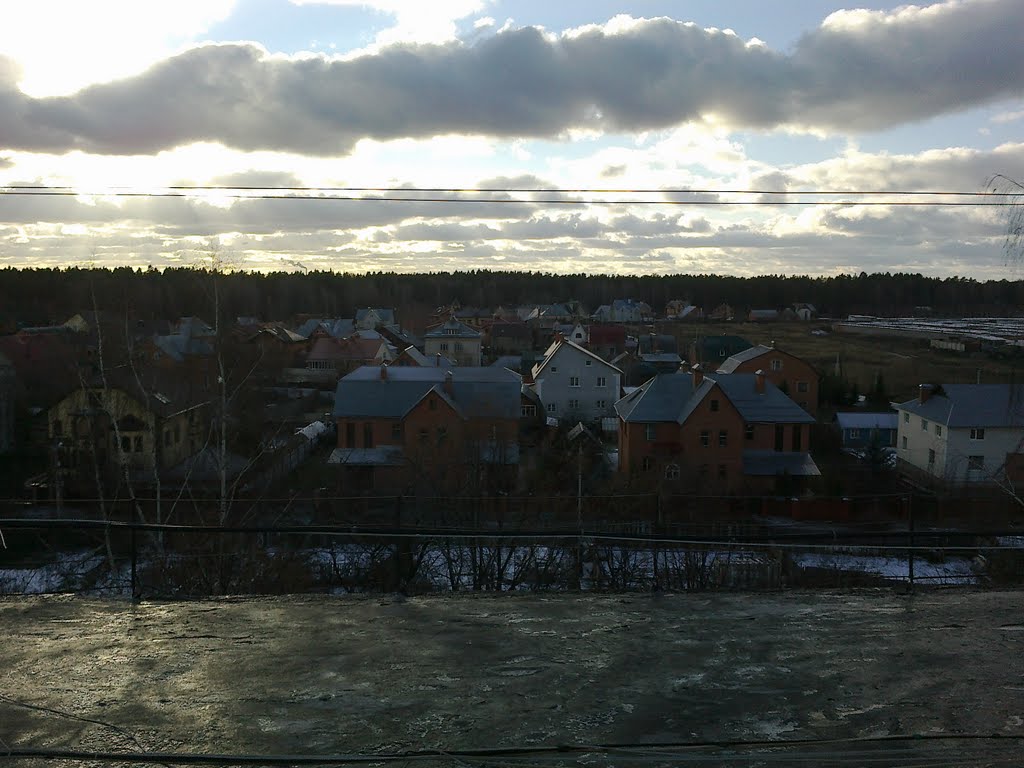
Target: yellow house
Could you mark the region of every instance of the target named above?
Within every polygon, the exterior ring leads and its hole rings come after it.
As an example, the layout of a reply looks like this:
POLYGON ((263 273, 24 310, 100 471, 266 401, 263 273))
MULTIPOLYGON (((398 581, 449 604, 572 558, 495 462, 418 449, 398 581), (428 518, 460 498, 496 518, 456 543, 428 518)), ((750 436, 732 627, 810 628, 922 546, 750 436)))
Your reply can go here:
POLYGON ((208 426, 205 404, 174 399, 156 390, 144 392, 140 386, 119 386, 108 383, 108 386, 84 386, 72 392, 48 410, 48 433, 53 444, 58 447, 62 470, 69 475, 79 474, 83 479, 94 478, 97 467, 106 479, 123 476, 123 469, 126 465, 131 475, 143 482, 153 477, 153 472, 172 468, 202 449, 207 439, 208 426))

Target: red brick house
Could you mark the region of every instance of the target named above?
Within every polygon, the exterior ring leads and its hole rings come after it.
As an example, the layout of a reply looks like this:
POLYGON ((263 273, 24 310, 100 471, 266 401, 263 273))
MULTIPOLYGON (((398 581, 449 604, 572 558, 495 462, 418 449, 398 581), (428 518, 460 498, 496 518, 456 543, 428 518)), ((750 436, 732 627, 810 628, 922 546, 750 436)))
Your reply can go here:
POLYGON ((348 492, 383 491, 388 493, 447 492, 475 489, 506 490, 515 482, 519 457, 519 428, 522 411, 522 377, 504 368, 458 367, 454 368, 366 366, 349 374, 338 383, 334 414, 337 422, 338 445, 328 461, 339 466, 341 487, 348 492))
POLYGON ((658 375, 616 403, 619 425, 619 470, 630 477, 688 484, 715 492, 762 492, 774 489, 778 477, 809 478, 820 474, 808 452, 812 417, 773 385, 764 374, 704 374, 698 365, 693 372, 658 375))
POLYGON ((819 390, 819 375, 816 369, 801 358, 776 348, 773 341, 771 346, 759 345, 739 352, 726 359, 718 368, 718 372, 727 374, 742 373, 752 374, 759 370, 763 371, 770 382, 780 389, 802 408, 813 416, 817 413, 819 390))

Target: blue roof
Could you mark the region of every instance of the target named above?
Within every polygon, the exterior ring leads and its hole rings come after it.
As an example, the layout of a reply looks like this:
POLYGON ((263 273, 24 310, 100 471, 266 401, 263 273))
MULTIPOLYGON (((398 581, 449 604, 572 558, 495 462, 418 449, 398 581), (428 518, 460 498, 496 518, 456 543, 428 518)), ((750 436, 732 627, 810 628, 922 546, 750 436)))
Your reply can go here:
POLYGON ((479 338, 482 334, 475 329, 457 320, 453 317, 443 324, 430 330, 424 334, 424 338, 479 338))
POLYGON ((743 474, 754 476, 773 476, 783 474, 795 476, 820 476, 820 471, 809 454, 794 452, 777 452, 769 450, 748 450, 743 452, 743 474))
POLYGON ((866 412, 844 412, 835 414, 835 420, 841 429, 888 429, 895 430, 898 426, 898 415, 893 412, 878 413, 866 412))

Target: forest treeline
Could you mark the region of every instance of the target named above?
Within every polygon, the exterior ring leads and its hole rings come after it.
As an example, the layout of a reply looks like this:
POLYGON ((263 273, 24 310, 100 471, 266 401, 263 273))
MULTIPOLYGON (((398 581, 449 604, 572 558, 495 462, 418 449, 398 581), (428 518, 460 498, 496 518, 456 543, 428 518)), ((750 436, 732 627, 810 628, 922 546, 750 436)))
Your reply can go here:
MULTIPOLYGON (((300 314, 349 317, 357 307, 435 307, 457 302, 464 306, 490 307, 577 300, 590 311, 619 297, 648 302, 659 315, 669 300, 686 299, 708 311, 726 302, 739 314, 750 308, 782 308, 798 302, 812 302, 823 316, 841 317, 852 313, 891 316, 910 314, 920 307, 930 307, 936 316, 1016 315, 1024 305, 1024 280, 977 281, 969 278, 938 278, 906 273, 883 273, 819 277, 797 276, 740 277, 716 275, 680 275, 632 276, 483 271, 416 274, 388 273, 349 274, 323 271, 303 273, 236 271, 216 276, 224 317, 253 316, 263 320, 286 320, 300 314)), ((37 325, 62 322, 75 312, 91 308, 128 310, 136 317, 156 320, 194 314, 210 316, 213 274, 202 269, 188 268, 134 270, 130 268, 100 269, 74 268, 0 269, 0 329, 9 332, 24 324, 37 325)))

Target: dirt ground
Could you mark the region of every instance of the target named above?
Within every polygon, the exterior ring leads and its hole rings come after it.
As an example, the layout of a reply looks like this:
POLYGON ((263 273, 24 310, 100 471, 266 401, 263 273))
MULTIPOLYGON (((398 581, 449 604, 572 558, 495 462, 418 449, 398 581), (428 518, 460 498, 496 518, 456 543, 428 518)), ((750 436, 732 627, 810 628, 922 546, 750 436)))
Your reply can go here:
POLYGON ((791 739, 938 733, 1024 735, 1024 592, 941 591, 904 595, 882 590, 851 593, 668 595, 447 596, 414 598, 317 596, 144 604, 61 597, 0 599, 0 759, 5 745, 105 750, 285 754, 315 754, 577 743, 594 744, 736 739, 791 739))

